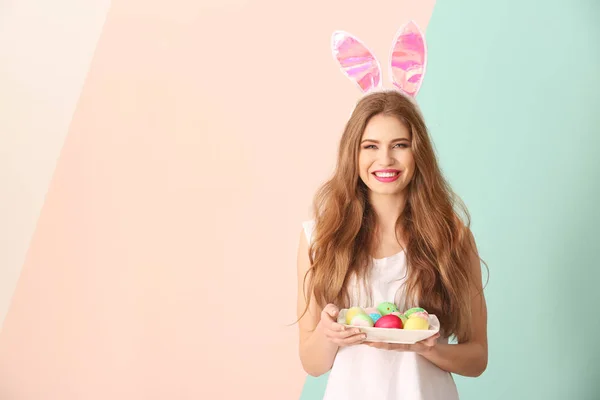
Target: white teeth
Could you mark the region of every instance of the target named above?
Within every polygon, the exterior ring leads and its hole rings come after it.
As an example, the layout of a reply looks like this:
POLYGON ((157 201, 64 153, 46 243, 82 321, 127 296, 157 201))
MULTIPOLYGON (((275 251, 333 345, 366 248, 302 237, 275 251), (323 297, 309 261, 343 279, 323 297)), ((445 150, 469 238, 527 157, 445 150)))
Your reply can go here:
POLYGON ((379 177, 387 178, 396 176, 399 173, 395 172, 378 172, 374 174, 379 177))

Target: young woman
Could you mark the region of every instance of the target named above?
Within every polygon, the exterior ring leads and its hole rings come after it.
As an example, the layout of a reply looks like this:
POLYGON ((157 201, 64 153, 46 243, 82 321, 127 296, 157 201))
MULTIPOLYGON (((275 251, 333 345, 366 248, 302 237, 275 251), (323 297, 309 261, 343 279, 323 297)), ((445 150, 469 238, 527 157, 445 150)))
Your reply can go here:
POLYGON ((469 213, 442 176, 425 123, 414 101, 396 90, 371 93, 360 100, 348 121, 341 139, 335 175, 317 192, 314 201, 314 219, 303 224, 298 251, 298 312, 301 362, 308 375, 319 376, 330 371, 324 400, 402 399, 409 400, 455 400, 458 396, 452 373, 472 377, 480 376, 487 367, 487 312, 483 292, 481 267, 476 245, 469 228, 469 213), (372 307, 383 301, 394 301, 401 311, 418 306, 437 316, 441 327, 438 335, 413 345, 403 345, 368 342, 358 330, 337 323, 338 310, 353 306, 372 307), (449 336, 454 336, 458 344, 448 344, 449 336), (460 204, 464 213, 462 221, 457 209, 460 204))

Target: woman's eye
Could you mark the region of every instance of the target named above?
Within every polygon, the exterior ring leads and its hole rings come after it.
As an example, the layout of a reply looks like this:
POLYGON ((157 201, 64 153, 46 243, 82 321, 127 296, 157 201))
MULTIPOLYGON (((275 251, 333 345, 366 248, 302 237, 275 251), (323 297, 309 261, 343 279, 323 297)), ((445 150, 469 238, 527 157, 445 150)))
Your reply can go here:
MULTIPOLYGON (((409 145, 405 143, 399 143, 394 146, 394 147, 407 148, 409 147, 409 145)), ((376 147, 376 145, 367 145, 362 148, 366 149, 375 149, 376 147)))

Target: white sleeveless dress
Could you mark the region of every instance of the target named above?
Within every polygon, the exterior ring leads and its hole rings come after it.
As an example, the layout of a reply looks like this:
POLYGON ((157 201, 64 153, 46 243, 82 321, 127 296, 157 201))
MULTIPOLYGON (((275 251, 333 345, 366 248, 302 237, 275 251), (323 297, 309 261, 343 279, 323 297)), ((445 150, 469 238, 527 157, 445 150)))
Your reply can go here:
MULTIPOLYGON (((392 351, 373 348, 366 345, 355 345, 339 349, 330 372, 323 400, 459 400, 458 392, 452 375, 438 367, 423 357, 413 352, 392 351)), ((393 301, 397 304, 401 302, 407 269, 405 253, 401 252, 392 256, 381 259, 374 259, 370 275, 370 281, 372 300, 375 305, 384 301, 393 301)), ((351 284, 350 295, 353 305, 368 307, 374 305, 366 304, 365 292, 354 280, 351 284)), ((315 221, 305 221, 302 227, 310 244, 315 221)), ((448 338, 440 338, 437 343, 448 343, 448 338)))

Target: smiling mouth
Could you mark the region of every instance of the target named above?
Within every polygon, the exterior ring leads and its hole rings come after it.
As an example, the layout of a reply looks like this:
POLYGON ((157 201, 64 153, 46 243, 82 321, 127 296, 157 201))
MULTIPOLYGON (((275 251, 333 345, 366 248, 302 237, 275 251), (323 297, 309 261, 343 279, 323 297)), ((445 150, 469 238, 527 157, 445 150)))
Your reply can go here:
POLYGON ((376 180, 383 183, 388 183, 395 182, 399 177, 401 173, 401 171, 395 170, 387 170, 385 171, 377 171, 372 173, 376 180))
POLYGON ((384 172, 376 172, 372 173, 377 177, 384 178, 392 178, 400 174, 400 171, 388 171, 384 172))

